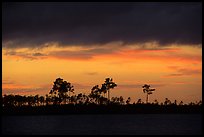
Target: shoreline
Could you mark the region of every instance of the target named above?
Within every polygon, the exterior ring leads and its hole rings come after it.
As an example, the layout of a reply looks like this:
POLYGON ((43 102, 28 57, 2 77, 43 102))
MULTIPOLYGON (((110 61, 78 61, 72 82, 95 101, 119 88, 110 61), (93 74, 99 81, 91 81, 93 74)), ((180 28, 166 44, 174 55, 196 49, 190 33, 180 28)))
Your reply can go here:
POLYGON ((148 104, 126 105, 78 105, 80 104, 74 105, 69 104, 67 105, 58 105, 38 106, 26 106, 16 107, 12 106, 8 107, 2 107, 2 113, 4 116, 11 115, 73 115, 71 114, 79 115, 84 114, 82 115, 91 114, 103 114, 107 115, 114 114, 121 114, 119 115, 128 114, 202 114, 202 106, 198 106, 196 105, 192 106, 188 105, 179 106, 175 105, 169 105, 165 106, 148 104))

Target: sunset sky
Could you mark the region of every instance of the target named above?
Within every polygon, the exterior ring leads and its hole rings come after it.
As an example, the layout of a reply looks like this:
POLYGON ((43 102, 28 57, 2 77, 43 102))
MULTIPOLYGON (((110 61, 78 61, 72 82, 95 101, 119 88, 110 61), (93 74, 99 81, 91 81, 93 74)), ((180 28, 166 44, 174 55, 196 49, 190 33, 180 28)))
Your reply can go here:
POLYGON ((75 94, 82 93, 89 94, 92 87, 97 84, 101 85, 107 77, 111 77, 118 86, 111 91, 111 96, 122 96, 126 99, 131 96, 131 102, 137 101, 140 97, 144 102, 146 96, 141 89, 144 84, 149 84, 157 90, 149 97, 151 103, 156 99, 162 103, 167 97, 172 101, 177 100, 186 103, 202 100, 202 3, 191 3, 186 3, 3 3, 2 8, 2 94, 38 95, 43 95, 48 94, 56 78, 60 77, 74 84, 75 94))

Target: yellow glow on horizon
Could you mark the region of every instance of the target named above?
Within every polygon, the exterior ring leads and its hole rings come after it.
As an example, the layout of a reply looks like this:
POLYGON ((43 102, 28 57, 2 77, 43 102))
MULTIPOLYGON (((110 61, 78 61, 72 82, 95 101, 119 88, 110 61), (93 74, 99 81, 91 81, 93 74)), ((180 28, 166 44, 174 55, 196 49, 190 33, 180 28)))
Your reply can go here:
MULTIPOLYGON (((37 49, 21 48, 12 50, 3 48, 2 53, 2 77, 3 81, 14 81, 15 84, 6 84, 2 83, 3 88, 2 95, 7 91, 3 89, 29 88, 41 87, 39 86, 46 84, 48 90, 44 91, 33 91, 29 93, 42 93, 47 94, 53 81, 57 78, 60 77, 67 81, 81 85, 85 85, 87 88, 81 88, 76 86, 77 92, 89 92, 91 87, 97 84, 101 85, 106 77, 112 77, 118 85, 136 85, 152 83, 153 85, 166 85, 164 86, 158 87, 158 93, 157 93, 151 97, 155 98, 159 97, 161 101, 167 95, 172 98, 177 96, 181 96, 185 90, 189 92, 188 96, 195 93, 195 100, 201 99, 202 91, 202 48, 185 45, 171 45, 160 49, 157 43, 147 43, 145 48, 139 48, 141 45, 130 45, 122 47, 121 43, 113 43, 111 48, 111 44, 99 47, 93 46, 63 46, 52 45, 41 49, 37 49), (59 56, 51 53, 59 53, 63 51, 63 55, 59 56), (91 57, 89 58, 83 58, 84 55, 91 57), (34 56, 35 53, 39 53, 39 56, 34 56), (170 90, 176 90, 171 94, 170 90), (197 89, 199 91, 194 91, 193 89, 197 89), (117 48, 117 44, 121 45, 117 48), (107 53, 104 51, 112 51, 107 53), (112 50, 113 47, 116 50, 112 50), (187 89, 184 85, 188 87, 187 89)), ((133 88, 126 86, 127 88, 119 86, 113 90, 112 95, 120 96, 120 95, 136 97, 143 97, 143 93, 132 91, 140 91, 142 87, 133 88)), ((184 95, 182 98, 190 101, 191 98, 184 95)))

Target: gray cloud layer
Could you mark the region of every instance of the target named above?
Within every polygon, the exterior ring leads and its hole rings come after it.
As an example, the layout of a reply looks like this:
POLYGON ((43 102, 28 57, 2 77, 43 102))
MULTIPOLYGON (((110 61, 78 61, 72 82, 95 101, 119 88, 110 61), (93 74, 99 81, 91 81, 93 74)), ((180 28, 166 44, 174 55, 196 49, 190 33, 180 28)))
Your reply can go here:
POLYGON ((8 46, 24 45, 25 46, 40 45, 49 42, 58 42, 63 45, 80 44, 86 45, 95 44, 104 44, 115 41, 121 41, 125 43, 137 43, 151 41, 157 41, 161 44, 179 43, 186 44, 202 44, 202 3, 174 3, 176 2, 168 3, 26 3, 3 3, 2 10, 2 34, 3 44, 11 40, 15 43, 8 46))

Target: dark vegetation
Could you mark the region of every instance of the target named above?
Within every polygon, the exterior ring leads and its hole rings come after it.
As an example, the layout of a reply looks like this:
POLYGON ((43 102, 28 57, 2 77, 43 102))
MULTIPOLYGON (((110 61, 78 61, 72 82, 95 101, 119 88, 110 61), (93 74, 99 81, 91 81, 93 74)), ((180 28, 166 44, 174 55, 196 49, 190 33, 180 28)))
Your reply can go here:
POLYGON ((142 88, 144 93, 147 93, 146 101, 145 103, 140 99, 132 104, 130 104, 131 98, 129 97, 126 101, 122 96, 118 97, 114 97, 110 98, 110 90, 116 87, 118 85, 110 78, 106 78, 104 83, 99 88, 99 85, 95 85, 91 90, 90 94, 87 95, 80 93, 77 95, 74 94, 74 86, 70 83, 60 78, 57 78, 54 83, 52 88, 49 93, 45 97, 37 95, 33 96, 9 95, 4 95, 2 98, 3 115, 33 115, 64 114, 127 114, 150 113, 201 113, 202 107, 202 101, 194 103, 184 104, 181 100, 178 104, 177 101, 171 102, 167 97, 164 102, 160 103, 156 100, 151 103, 148 100, 148 96, 153 93, 154 89, 150 88, 150 85, 145 84, 142 88))

